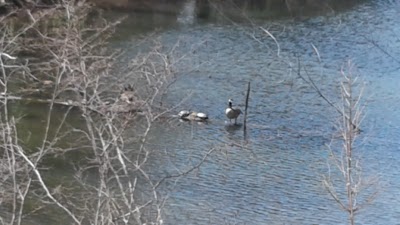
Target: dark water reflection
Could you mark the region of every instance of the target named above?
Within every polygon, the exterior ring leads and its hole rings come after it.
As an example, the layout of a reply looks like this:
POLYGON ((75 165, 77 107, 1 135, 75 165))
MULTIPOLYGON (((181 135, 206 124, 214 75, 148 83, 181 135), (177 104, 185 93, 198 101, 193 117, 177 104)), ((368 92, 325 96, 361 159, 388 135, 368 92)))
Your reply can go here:
MULTIPOLYGON (((356 6, 350 10, 336 12, 327 16, 312 17, 299 20, 285 19, 267 20, 255 19, 252 24, 245 23, 235 24, 178 19, 174 25, 157 31, 164 45, 168 47, 180 40, 179 50, 189 57, 178 64, 180 79, 172 86, 166 101, 173 106, 190 93, 190 98, 181 107, 194 110, 207 110, 211 118, 210 124, 181 123, 177 121, 173 129, 162 124, 155 131, 151 145, 163 147, 152 155, 148 168, 155 179, 187 169, 199 162, 210 149, 216 149, 198 170, 183 178, 165 183, 159 190, 169 195, 164 215, 166 224, 346 224, 346 216, 328 195, 322 185, 322 175, 327 173, 328 152, 325 146, 335 133, 334 124, 340 116, 309 87, 297 74, 297 60, 307 67, 308 74, 327 96, 335 103, 339 100, 338 82, 340 78, 339 70, 350 59, 358 68, 355 73, 361 74, 366 83, 364 98, 367 104, 360 150, 356 153, 362 156, 364 169, 367 175, 379 176, 382 190, 375 202, 358 215, 359 224, 398 224, 400 210, 398 194, 400 185, 397 159, 399 155, 398 141, 400 118, 397 105, 399 98, 398 58, 399 40, 398 16, 399 6, 395 1, 374 1, 356 6), (243 108, 246 85, 249 80, 252 84, 247 139, 243 137, 242 126, 228 126, 223 112, 228 98, 232 98, 243 108), (273 40, 257 27, 267 28, 279 41, 280 55, 273 40), (318 57, 312 46, 317 48, 322 61, 318 63, 318 57)), ((117 45, 128 46, 141 38, 133 34, 129 39, 119 39, 117 45)))

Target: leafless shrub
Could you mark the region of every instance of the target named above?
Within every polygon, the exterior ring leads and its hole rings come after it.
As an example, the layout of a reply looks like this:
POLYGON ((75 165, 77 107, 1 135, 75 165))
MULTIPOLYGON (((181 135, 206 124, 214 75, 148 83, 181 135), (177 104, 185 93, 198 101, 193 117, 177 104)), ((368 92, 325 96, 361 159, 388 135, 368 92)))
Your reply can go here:
POLYGON ((0 63, 2 93, 0 99, 3 106, 1 114, 1 167, 0 202, 1 211, 10 213, 0 215, 2 224, 23 224, 29 216, 43 210, 53 211, 67 219, 65 223, 82 224, 163 224, 162 213, 165 200, 157 191, 158 186, 166 179, 173 179, 184 175, 199 167, 213 150, 206 154, 202 161, 187 172, 170 176, 154 182, 144 169, 146 163, 151 152, 145 144, 155 121, 161 118, 173 109, 161 105, 162 96, 175 78, 174 63, 181 58, 174 58, 176 46, 167 49, 156 40, 149 52, 138 55, 124 66, 127 70, 114 70, 114 66, 122 52, 107 48, 108 39, 113 33, 119 21, 111 23, 99 17, 87 17, 92 8, 84 3, 74 6, 65 1, 61 6, 34 15, 27 11, 29 23, 16 26, 1 22, 0 63), (34 149, 30 149, 19 139, 16 119, 9 112, 10 100, 28 100, 43 104, 47 109, 43 141, 34 149), (82 149, 89 151, 83 163, 71 162, 76 172, 73 182, 62 182, 55 186, 49 185, 44 174, 46 170, 46 158, 59 157, 70 151, 78 151, 82 149), (65 129, 73 107, 82 113, 83 124, 65 129), (59 143, 69 135, 77 136, 76 142, 67 148, 58 147, 59 143), (57 105, 67 106, 63 116, 56 118, 53 112, 57 105), (140 133, 129 139, 124 131, 133 125, 140 133), (10 89, 10 82, 25 87, 18 89, 10 89), (126 146, 135 141, 137 148, 131 149, 126 146), (141 186, 147 187, 145 191, 137 189, 139 181, 141 186), (25 207, 28 199, 33 206, 25 207), (144 194, 147 198, 137 198, 144 194), (128 88, 122 89, 125 84, 128 88))
POLYGON ((369 178, 364 175, 362 166, 360 159, 362 154, 357 147, 357 139, 360 134, 360 127, 362 119, 362 115, 364 107, 361 100, 363 93, 363 88, 360 84, 359 77, 353 74, 353 65, 349 63, 346 72, 343 68, 341 72, 342 78, 341 86, 342 106, 339 108, 343 117, 339 123, 340 137, 332 140, 332 143, 328 146, 330 151, 330 157, 328 165, 329 171, 328 175, 324 177, 323 183, 325 187, 334 200, 339 204, 342 209, 348 213, 350 224, 355 224, 355 216, 358 211, 372 201, 375 197, 377 193, 377 180, 374 178, 369 178))

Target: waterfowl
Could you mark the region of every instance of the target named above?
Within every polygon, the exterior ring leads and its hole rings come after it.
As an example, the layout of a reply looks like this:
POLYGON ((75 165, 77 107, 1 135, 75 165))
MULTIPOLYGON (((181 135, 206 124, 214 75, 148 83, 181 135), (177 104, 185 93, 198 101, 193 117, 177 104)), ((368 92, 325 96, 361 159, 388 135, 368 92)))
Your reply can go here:
POLYGON ((196 116, 197 118, 205 120, 208 119, 208 115, 204 113, 199 112, 195 114, 197 115, 196 116))
POLYGON ((235 119, 235 123, 236 125, 237 121, 238 116, 243 112, 238 108, 233 108, 232 105, 232 101, 233 103, 232 99, 229 99, 228 102, 228 108, 226 108, 225 113, 227 117, 230 121, 230 123, 232 119, 235 119))
POLYGON ((132 85, 129 84, 124 86, 124 89, 120 95, 120 100, 128 103, 132 103, 134 101, 135 97, 135 93, 132 85))
POLYGON ((190 111, 184 110, 183 110, 178 113, 178 117, 181 118, 181 119, 186 117, 190 115, 190 111))
POLYGON ((178 112, 178 116, 180 119, 194 121, 206 121, 208 119, 208 115, 204 113, 198 112, 192 112, 185 110, 178 112))

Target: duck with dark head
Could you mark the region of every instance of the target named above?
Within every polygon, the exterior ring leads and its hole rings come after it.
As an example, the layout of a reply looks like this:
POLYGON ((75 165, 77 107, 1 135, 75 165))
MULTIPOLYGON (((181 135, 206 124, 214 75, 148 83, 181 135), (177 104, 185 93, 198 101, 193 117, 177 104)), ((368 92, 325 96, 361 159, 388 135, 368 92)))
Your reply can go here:
POLYGON ((235 125, 237 124, 237 120, 238 116, 243 112, 238 108, 234 108, 233 105, 233 101, 234 100, 230 99, 228 101, 228 108, 226 108, 225 113, 227 117, 230 121, 231 124, 231 120, 234 119, 235 121, 235 125))

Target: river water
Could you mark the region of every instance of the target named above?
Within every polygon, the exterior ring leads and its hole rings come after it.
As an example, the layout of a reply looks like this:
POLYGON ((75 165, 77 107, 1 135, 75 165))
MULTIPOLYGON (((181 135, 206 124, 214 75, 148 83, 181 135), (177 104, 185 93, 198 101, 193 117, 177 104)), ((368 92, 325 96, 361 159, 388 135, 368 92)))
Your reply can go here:
POLYGON ((361 135, 354 154, 361 159, 364 179, 377 178, 375 189, 379 192, 375 200, 357 214, 357 224, 400 224, 400 201, 399 138, 400 114, 398 104, 400 97, 399 87, 400 49, 399 11, 400 7, 398 1, 366 1, 366 2, 323 13, 291 17, 286 13, 260 16, 259 12, 248 11, 247 18, 241 14, 232 19, 216 9, 204 17, 196 16, 194 2, 187 1, 178 14, 148 13, 128 13, 128 18, 121 26, 113 44, 133 53, 139 48, 136 44, 148 34, 158 37, 166 49, 179 42, 177 53, 187 57, 177 63, 178 79, 171 87, 166 98, 167 104, 173 106, 189 96, 179 109, 202 110, 210 115, 209 124, 184 123, 176 121, 158 126, 152 131, 148 147, 154 149, 146 168, 155 180, 167 175, 172 175, 186 170, 199 162, 210 149, 215 149, 198 169, 177 180, 169 180, 160 187, 160 192, 168 196, 164 209, 163 219, 165 224, 346 224, 347 216, 329 195, 322 184, 323 176, 329 174, 328 158, 329 152, 326 146, 338 132, 335 127, 341 116, 308 85, 297 75, 298 63, 307 69, 300 70, 303 77, 308 74, 325 95, 336 104, 340 104, 340 69, 347 67, 349 60, 354 64, 353 74, 358 75, 364 87, 363 102, 365 106, 361 135), (243 111, 247 82, 251 82, 247 136, 243 132, 243 126, 230 126, 223 112, 230 97, 243 111), (268 30, 275 38, 278 44, 267 34, 261 28, 268 30))
MULTIPOLYGON (((174 119, 159 122, 153 126, 146 144, 151 151, 150 157, 144 169, 154 181, 189 170, 208 155, 198 168, 177 179, 168 179, 159 186, 158 191, 165 199, 162 217, 164 225, 184 224, 347 224, 347 216, 334 201, 323 186, 323 177, 331 174, 338 186, 339 197, 343 189, 340 176, 329 163, 329 151, 327 146, 338 133, 337 127, 340 117, 336 110, 320 97, 316 91, 298 75, 298 64, 302 68, 299 73, 304 77, 310 77, 329 100, 340 106, 340 68, 346 69, 349 62, 353 65, 353 74, 360 76, 359 80, 364 89, 362 101, 365 105, 360 135, 355 150, 355 156, 360 159, 365 184, 371 178, 374 182, 374 187, 361 192, 367 194, 377 189, 378 194, 372 203, 367 204, 356 216, 357 224, 400 224, 400 178, 399 158, 400 115, 397 103, 400 99, 400 79, 398 75, 400 67, 400 2, 384 0, 367 1, 357 4, 343 4, 329 10, 292 12, 252 8, 248 10, 233 7, 225 9, 217 6, 200 6, 189 0, 178 6, 176 12, 165 13, 161 10, 133 12, 120 11, 108 12, 110 17, 127 16, 126 20, 120 25, 112 43, 113 48, 124 48, 129 58, 153 43, 147 36, 156 37, 167 50, 175 46, 172 58, 184 57, 176 62, 177 80, 170 87, 163 104, 167 106, 180 105, 176 112, 182 109, 201 111, 209 114, 210 122, 206 124, 183 122, 174 119), (243 109, 248 81, 251 85, 246 135, 243 131, 243 114, 239 119, 237 126, 229 124, 224 114, 228 99, 232 97, 235 105, 243 109)), ((27 122, 39 120, 40 109, 34 110, 30 106, 29 110, 37 113, 25 118, 27 122)), ((38 132, 28 135, 34 139, 40 139, 38 132)), ((333 152, 340 153, 341 148, 334 148, 333 152)), ((360 193, 359 202, 366 198, 360 193)), ((65 171, 58 171, 64 176, 65 171)))

